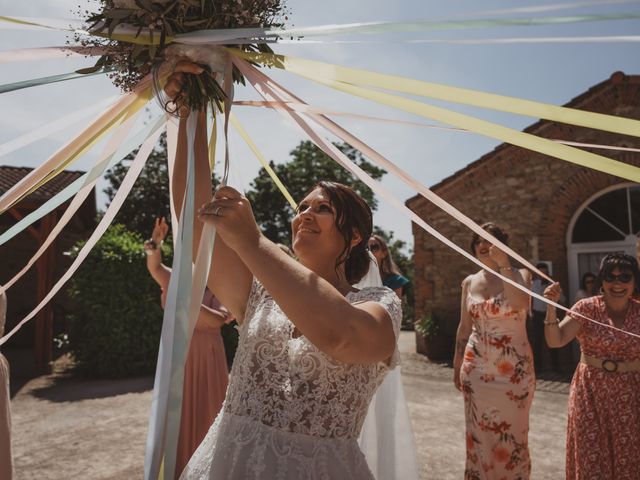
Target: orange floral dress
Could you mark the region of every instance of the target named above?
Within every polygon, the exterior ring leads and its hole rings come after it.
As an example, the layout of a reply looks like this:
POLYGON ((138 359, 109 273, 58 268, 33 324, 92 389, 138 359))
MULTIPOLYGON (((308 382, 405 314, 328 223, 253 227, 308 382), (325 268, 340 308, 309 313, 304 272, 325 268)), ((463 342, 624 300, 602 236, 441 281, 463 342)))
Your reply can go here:
POLYGON ((469 294, 466 305, 473 322, 473 328, 466 347, 460 375, 465 403, 466 435, 466 457, 465 480, 527 480, 530 475, 531 465, 528 447, 529 413, 535 389, 535 377, 532 352, 526 334, 526 310, 512 310, 501 293, 484 301, 475 300, 469 294))
MULTIPOLYGON (((591 480, 611 479, 620 480, 640 480, 640 372, 613 373, 580 363, 576 370, 572 381, 569 400, 567 442, 566 453, 566 479, 591 480)), ((603 297, 597 296, 580 300, 571 309, 600 323, 597 324, 574 315, 581 325, 577 335, 583 353, 597 358, 621 361, 640 360, 640 339, 606 327, 600 324, 612 324, 607 315, 603 297)), ((622 329, 640 335, 640 302, 632 300, 622 329)))

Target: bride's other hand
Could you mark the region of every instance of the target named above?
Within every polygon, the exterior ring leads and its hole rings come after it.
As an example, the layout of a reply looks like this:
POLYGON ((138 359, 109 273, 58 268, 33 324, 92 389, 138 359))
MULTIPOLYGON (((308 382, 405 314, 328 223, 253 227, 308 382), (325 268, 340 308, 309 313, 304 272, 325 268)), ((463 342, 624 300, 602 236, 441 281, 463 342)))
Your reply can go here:
POLYGON ((183 89, 187 74, 197 75, 202 74, 205 70, 199 65, 189 61, 184 60, 176 63, 173 73, 168 78, 164 88, 165 94, 170 98, 176 106, 181 117, 186 117, 189 113, 189 109, 184 103, 184 94, 183 89))
POLYGON ((233 249, 237 251, 245 247, 256 245, 261 234, 254 217, 250 203, 247 198, 231 187, 225 186, 218 189, 210 202, 202 206, 198 213, 198 218, 205 223, 212 223, 226 244, 233 249))

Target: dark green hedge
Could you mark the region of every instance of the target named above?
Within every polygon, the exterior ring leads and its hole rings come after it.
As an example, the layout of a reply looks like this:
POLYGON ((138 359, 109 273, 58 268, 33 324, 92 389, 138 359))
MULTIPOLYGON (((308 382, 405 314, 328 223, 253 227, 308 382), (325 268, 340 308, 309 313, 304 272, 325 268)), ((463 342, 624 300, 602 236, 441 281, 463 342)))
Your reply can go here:
MULTIPOLYGON (((120 224, 109 228, 71 280, 69 290, 74 306, 70 320, 69 347, 75 358, 79 372, 89 377, 121 377, 152 374, 155 370, 163 314, 160 304, 160 290, 147 272, 141 237, 128 231, 120 224)), ((70 254, 75 258, 82 242, 70 254)))

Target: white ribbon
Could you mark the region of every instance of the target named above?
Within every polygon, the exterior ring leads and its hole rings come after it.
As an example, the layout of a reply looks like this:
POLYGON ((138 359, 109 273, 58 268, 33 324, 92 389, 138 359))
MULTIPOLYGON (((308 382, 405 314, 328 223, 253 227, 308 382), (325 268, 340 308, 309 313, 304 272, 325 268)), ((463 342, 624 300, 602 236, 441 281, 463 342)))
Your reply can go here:
POLYGON ((80 251, 69 268, 40 303, 7 334, 0 339, 0 346, 10 339, 21 327, 38 313, 53 297, 71 277, 80 266, 90 252, 93 247, 102 236, 113 220, 129 193, 144 166, 147 159, 154 147, 162 130, 159 129, 147 139, 140 149, 121 184, 120 188, 114 197, 103 217, 90 237, 80 251))

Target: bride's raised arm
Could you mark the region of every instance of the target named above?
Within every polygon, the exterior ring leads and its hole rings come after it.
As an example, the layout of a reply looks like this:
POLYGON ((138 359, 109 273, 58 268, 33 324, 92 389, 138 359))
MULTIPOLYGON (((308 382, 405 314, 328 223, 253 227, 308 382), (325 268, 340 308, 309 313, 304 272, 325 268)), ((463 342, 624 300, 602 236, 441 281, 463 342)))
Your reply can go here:
MULTIPOLYGON (((244 312, 251 286, 252 275, 234 251, 227 246, 221 238, 217 236, 212 257, 212 265, 207 283, 209 288, 225 307, 231 311, 239 323, 244 319, 244 312)), ((212 198, 211 170, 209 165, 206 111, 196 112, 198 118, 195 139, 195 189, 194 216, 200 207, 212 198)), ((182 111, 179 128, 177 150, 172 182, 172 190, 176 211, 180 215, 186 187, 187 161, 188 152, 187 137, 187 120, 188 112, 182 111)), ((179 94, 186 74, 208 74, 198 65, 188 62, 179 62, 176 66, 174 73, 170 76, 164 90, 170 98, 176 98, 179 94)), ((203 225, 196 217, 194 221, 193 244, 194 262, 202 233, 203 225)))
MULTIPOLYGON (((347 279, 344 264, 336 260, 350 254, 353 248, 358 245, 368 264, 369 259, 365 249, 368 239, 356 233, 345 250, 345 241, 334 226, 337 214, 327 202, 314 200, 309 207, 304 199, 300 206, 314 211, 299 212, 293 222, 294 246, 300 261, 293 260, 275 244, 262 235, 257 226, 248 199, 230 187, 224 187, 216 193, 213 201, 200 213, 200 217, 215 224, 219 233, 267 290, 284 313, 304 336, 319 349, 335 359, 345 363, 372 363, 389 360, 394 351, 396 342, 393 325, 401 316, 398 299, 397 317, 392 320, 388 307, 376 301, 366 301, 352 305, 344 296, 351 290, 351 283, 347 279)), ((389 290, 389 298, 398 298, 389 290)))

